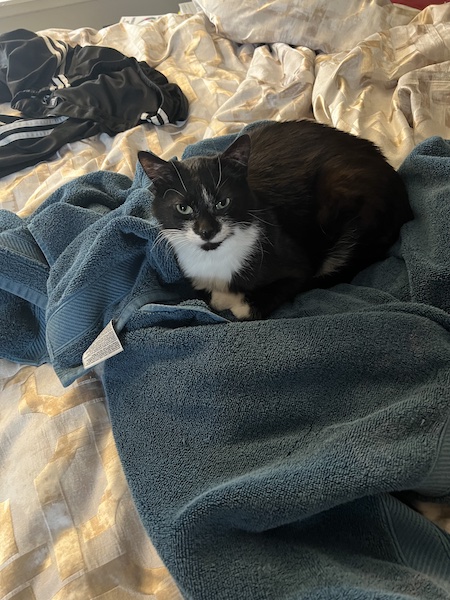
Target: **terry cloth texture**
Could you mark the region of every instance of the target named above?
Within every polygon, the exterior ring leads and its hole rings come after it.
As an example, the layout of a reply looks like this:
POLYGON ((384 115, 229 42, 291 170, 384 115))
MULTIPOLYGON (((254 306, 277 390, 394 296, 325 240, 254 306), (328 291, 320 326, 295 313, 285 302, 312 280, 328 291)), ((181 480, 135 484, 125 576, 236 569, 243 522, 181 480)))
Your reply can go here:
MULTIPOLYGON (((351 284, 308 292, 280 309, 267 321, 235 322, 229 314, 216 315, 185 286, 170 249, 156 242, 157 228, 151 217, 152 192, 139 165, 134 182, 115 173, 93 173, 64 186, 25 221, 5 211, 0 212, 0 285, 1 289, 0 356, 26 362, 52 361, 64 384, 83 372, 81 355, 107 322, 113 318, 125 351, 106 361, 103 376, 117 446, 139 513, 154 543, 187 598, 203 599, 408 600, 450 599, 450 538, 389 493, 407 491, 441 500, 450 495, 450 438, 448 425, 450 389, 450 246, 449 241, 450 143, 434 137, 417 147, 400 169, 408 188, 415 219, 402 227, 401 238, 385 260, 363 271, 351 284)), ((190 148, 189 155, 224 149, 232 137, 206 141, 190 148)))
POLYGON ((143 122, 160 125, 185 121, 188 110, 187 99, 177 85, 169 82, 164 75, 144 62, 125 56, 113 48, 90 46, 69 47, 67 43, 25 30, 17 30, 0 36, 0 102, 10 102, 11 107, 21 112, 23 118, 16 119, 0 115, 0 177, 34 164, 54 154, 63 144, 105 132, 112 136, 143 122))
MULTIPOLYGON (((401 167, 416 219, 403 227, 400 239, 387 259, 363 271, 351 285, 341 285, 329 290, 315 290, 299 296, 294 304, 284 306, 266 322, 192 323, 189 311, 174 319, 172 309, 149 305, 138 310, 127 323, 121 337, 125 350, 105 364, 104 380, 117 447, 142 521, 186 599, 317 600, 438 600, 450 598, 450 537, 389 493, 406 492, 443 498, 450 495, 450 241, 450 144, 435 137, 418 146, 401 167), (161 321, 155 324, 155 310, 161 321)), ((191 156, 212 149, 208 140, 188 150, 191 156)))
MULTIPOLYGON (((134 183, 123 175, 106 172, 92 173, 71 182, 50 196, 31 217, 23 220, 8 211, 0 211, 0 281, 2 310, 0 328, 0 355, 9 359, 34 364, 51 361, 63 383, 67 384, 83 373, 82 355, 109 321, 114 318, 120 327, 129 310, 146 302, 168 300, 174 293, 160 282, 171 283, 182 278, 176 263, 161 244, 153 246, 159 231, 151 216, 152 195, 148 189, 149 181, 139 165, 134 183)), ((177 289, 183 290, 181 282, 177 289)))
MULTIPOLYGON (((22 219, 7 210, 0 210, 0 301, 3 310, 0 314, 0 356, 16 361, 32 364, 51 362, 63 384, 68 385, 85 372, 81 357, 111 319, 115 326, 118 332, 136 308, 149 303, 164 302, 172 304, 173 317, 201 322, 222 322, 226 319, 211 312, 205 304, 195 299, 193 290, 184 280, 173 255, 166 246, 157 240, 159 229, 151 213, 153 195, 149 189, 150 182, 138 163, 134 181, 123 175, 101 171, 85 175, 63 186, 48 198, 30 217, 22 219), (192 304, 193 312, 186 312, 192 304)), ((210 141, 219 150, 226 147, 230 137, 210 141)), ((159 321, 159 304, 152 317, 159 321)))

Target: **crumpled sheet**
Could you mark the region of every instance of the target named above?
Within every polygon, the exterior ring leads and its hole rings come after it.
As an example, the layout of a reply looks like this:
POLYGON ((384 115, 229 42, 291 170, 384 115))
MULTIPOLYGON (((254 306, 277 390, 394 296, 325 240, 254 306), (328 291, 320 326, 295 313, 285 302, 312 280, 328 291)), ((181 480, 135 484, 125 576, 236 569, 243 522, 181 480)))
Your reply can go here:
MULTIPOLYGON (((46 30, 46 34, 70 43, 107 45, 149 63, 181 86, 190 103, 189 119, 182 129, 172 125, 158 129, 146 124, 112 138, 104 134, 63 147, 52 160, 0 180, 0 206, 27 216, 61 185, 88 172, 104 169, 134 177, 137 150, 150 149, 166 158, 180 156, 187 145, 204 138, 237 131, 250 122, 261 119, 287 119, 310 117, 366 137, 378 144, 396 168, 417 143, 434 134, 450 138, 450 119, 448 97, 450 70, 450 5, 430 7, 420 13, 382 1, 366 1, 356 21, 349 0, 324 1, 214 2, 198 1, 214 22, 201 13, 193 16, 168 15, 142 26, 119 23, 101 30, 46 30), (266 38, 267 24, 276 17, 299 35, 295 40, 283 36, 283 27, 274 29, 276 37, 266 38), (251 38, 231 28, 250 28, 259 37, 251 38)), ((88 375, 64 391, 50 366, 24 367, 0 360, 0 537, 0 590, 2 597, 34 597, 38 600, 103 597, 110 599, 138 598, 177 599, 181 597, 148 540, 135 511, 113 443, 103 393, 96 377, 88 375)), ((1 105, 0 112, 8 112, 8 106, 1 105)))

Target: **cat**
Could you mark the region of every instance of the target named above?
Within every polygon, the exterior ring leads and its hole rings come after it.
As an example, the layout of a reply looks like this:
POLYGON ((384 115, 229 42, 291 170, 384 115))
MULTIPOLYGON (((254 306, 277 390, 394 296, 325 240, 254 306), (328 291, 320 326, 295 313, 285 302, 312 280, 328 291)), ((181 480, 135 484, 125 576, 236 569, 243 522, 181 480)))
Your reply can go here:
POLYGON ((161 227, 161 235, 172 247, 182 270, 195 289, 208 292, 210 305, 217 311, 228 309, 239 319, 259 319, 267 317, 284 302, 291 300, 299 293, 317 287, 328 287, 340 282, 348 282, 363 268, 382 258, 398 237, 401 226, 412 217, 406 190, 400 176, 388 163, 378 148, 369 141, 311 120, 259 123, 240 136, 220 155, 167 161, 149 152, 138 152, 139 161, 152 182, 154 194, 153 213, 161 227))

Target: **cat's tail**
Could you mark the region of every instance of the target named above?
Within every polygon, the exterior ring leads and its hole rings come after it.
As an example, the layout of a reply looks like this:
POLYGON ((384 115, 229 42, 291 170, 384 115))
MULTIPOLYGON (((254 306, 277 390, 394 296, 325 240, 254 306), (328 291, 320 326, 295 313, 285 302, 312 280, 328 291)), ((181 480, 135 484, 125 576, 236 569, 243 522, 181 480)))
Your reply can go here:
POLYGON ((315 274, 314 278, 327 278, 343 271, 352 261, 356 246, 358 245, 358 238, 357 227, 349 223, 342 234, 329 250, 320 266, 315 274))

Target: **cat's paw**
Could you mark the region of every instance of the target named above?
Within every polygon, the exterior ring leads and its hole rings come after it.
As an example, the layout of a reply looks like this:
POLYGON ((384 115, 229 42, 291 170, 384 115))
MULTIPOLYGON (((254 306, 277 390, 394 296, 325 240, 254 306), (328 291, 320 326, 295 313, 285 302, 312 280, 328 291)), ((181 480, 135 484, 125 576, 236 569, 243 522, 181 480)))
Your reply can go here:
POLYGON ((212 291, 211 296, 210 304, 216 311, 230 310, 237 319, 242 320, 247 320, 253 318, 252 314, 252 310, 245 298, 244 294, 240 293, 225 292, 219 291, 212 291))
POLYGON ((255 318, 253 315, 253 312, 249 304, 244 301, 238 304, 237 304, 230 309, 233 314, 237 319, 242 320, 249 320, 255 318))

